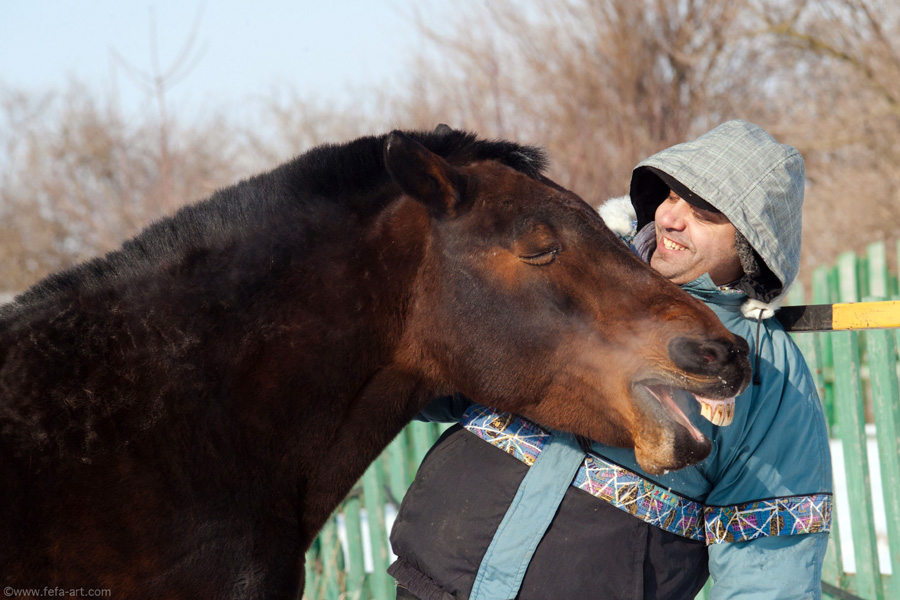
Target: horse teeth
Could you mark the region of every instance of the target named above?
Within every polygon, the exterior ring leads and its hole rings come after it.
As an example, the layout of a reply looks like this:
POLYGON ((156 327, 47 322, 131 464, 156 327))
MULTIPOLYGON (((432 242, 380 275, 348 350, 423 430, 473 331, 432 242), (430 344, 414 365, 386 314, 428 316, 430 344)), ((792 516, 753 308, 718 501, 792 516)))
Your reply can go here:
POLYGON ((701 406, 701 416, 705 418, 715 425, 720 426, 728 426, 733 420, 735 412, 735 407, 733 403, 720 403, 712 404, 698 400, 701 406))

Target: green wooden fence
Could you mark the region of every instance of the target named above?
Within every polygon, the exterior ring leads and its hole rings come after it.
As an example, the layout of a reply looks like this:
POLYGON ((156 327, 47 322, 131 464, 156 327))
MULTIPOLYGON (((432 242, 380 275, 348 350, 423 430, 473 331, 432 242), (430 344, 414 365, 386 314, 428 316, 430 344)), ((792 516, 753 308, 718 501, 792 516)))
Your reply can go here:
MULTIPOLYGON (((834 458, 843 457, 842 461, 835 460, 835 479, 846 481, 846 496, 835 495, 834 523, 823 573, 824 595, 831 598, 900 599, 900 392, 898 388, 900 329, 871 330, 822 333, 798 333, 794 336, 815 376, 828 420, 834 458), (850 531, 845 531, 837 517, 849 513, 850 531), (872 473, 880 473, 880 485, 873 487, 872 473), (883 512, 878 520, 884 526, 876 528, 876 506, 883 512), (844 553, 852 547, 852 562, 844 553), (850 561, 854 566, 851 573, 845 568, 850 561)), ((897 276, 887 269, 887 251, 883 242, 869 245, 864 257, 848 253, 841 255, 834 267, 817 269, 813 275, 812 304, 900 299, 897 276)), ((802 295, 796 294, 793 299, 796 304, 803 303, 802 295)), ((900 262, 899 243, 895 249, 900 262)))
POLYGON ((393 579, 385 572, 390 563, 389 527, 388 522, 413 479, 418 466, 428 450, 448 425, 414 422, 407 427, 369 468, 323 529, 306 556, 306 579, 304 600, 393 600, 395 596, 393 579), (339 531, 346 532, 343 540, 339 539, 339 531))
MULTIPOLYGON (((834 523, 823 572, 824 596, 837 599, 900 600, 900 394, 898 388, 900 329, 818 333, 793 334, 815 376, 826 413, 835 458, 835 481, 845 481, 846 496, 836 493, 834 523), (883 509, 883 527, 876 528, 876 506, 883 509), (845 531, 837 516, 849 513, 849 531, 845 531), (873 489, 871 473, 879 471, 881 485, 873 489)), ((424 455, 446 426, 414 422, 392 443, 366 473, 323 530, 306 556, 305 600, 392 600, 395 596, 392 579, 384 572, 391 559, 387 525, 424 455), (338 534, 346 531, 344 541, 338 534)), ((843 254, 834 267, 817 269, 813 275, 812 298, 806 298, 797 285, 788 304, 852 302, 900 298, 897 275, 888 272, 885 244, 872 244, 865 255, 843 254)), ((697 598, 706 599, 708 587, 697 598)), ((900 242, 895 249, 900 263, 900 242)))

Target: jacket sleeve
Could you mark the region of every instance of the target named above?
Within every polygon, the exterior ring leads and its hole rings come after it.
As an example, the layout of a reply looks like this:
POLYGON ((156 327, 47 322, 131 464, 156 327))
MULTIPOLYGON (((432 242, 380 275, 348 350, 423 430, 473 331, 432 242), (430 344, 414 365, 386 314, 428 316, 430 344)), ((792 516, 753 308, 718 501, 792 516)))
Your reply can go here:
POLYGON ((822 569, 828 538, 826 532, 801 535, 764 537, 745 542, 713 544, 709 548, 709 568, 713 584, 709 600, 734 600, 821 599, 821 585, 822 569))
MULTIPOLYGON (((783 330, 778 325, 763 336, 759 366, 761 384, 751 384, 736 400, 736 414, 731 426, 717 428, 713 436, 716 447, 715 456, 705 465, 707 477, 714 483, 704 502, 709 507, 727 507, 786 498, 832 496, 831 457, 824 414, 812 377, 800 352, 783 330)), ((757 530, 757 534, 770 534, 757 530)))
POLYGON ((436 397, 416 415, 415 420, 427 422, 436 422, 451 423, 459 421, 466 410, 472 403, 468 398, 459 394, 436 397))
POLYGON ((821 592, 821 569, 831 524, 832 500, 831 462, 824 416, 812 378, 799 351, 781 327, 775 327, 764 337, 760 365, 761 385, 752 385, 736 402, 745 401, 740 419, 716 433, 719 451, 710 475, 714 485, 706 500, 705 524, 709 549, 709 568, 714 582, 712 599, 820 598, 821 592))

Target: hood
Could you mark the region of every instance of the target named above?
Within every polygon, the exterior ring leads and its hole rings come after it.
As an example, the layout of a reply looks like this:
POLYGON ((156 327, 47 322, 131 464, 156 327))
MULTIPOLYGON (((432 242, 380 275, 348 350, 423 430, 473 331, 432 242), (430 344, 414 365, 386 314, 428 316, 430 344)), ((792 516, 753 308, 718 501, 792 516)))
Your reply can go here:
POLYGON ((693 141, 676 145, 651 156, 637 165, 632 174, 630 194, 637 218, 637 232, 653 220, 655 211, 674 184, 680 184, 683 193, 696 195, 723 213, 748 242, 762 267, 757 275, 743 278, 738 286, 752 299, 768 303, 787 290, 796 277, 799 268, 801 240, 801 212, 804 192, 805 172, 803 160, 796 148, 779 143, 759 126, 737 120, 724 123, 693 141))

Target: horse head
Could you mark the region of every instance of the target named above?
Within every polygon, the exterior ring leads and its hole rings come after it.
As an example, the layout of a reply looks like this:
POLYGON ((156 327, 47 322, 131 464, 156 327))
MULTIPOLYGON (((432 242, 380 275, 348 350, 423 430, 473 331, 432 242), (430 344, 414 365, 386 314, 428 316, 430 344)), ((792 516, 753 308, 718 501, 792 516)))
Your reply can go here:
POLYGON ((607 228, 597 213, 576 195, 540 175, 531 175, 491 160, 454 166, 399 131, 387 137, 384 162, 405 197, 423 206, 428 217, 419 221, 428 238, 404 331, 403 354, 409 368, 422 370, 441 389, 460 392, 480 403, 525 416, 546 427, 570 431, 599 442, 634 448, 638 462, 650 474, 683 467, 707 457, 712 444, 687 418, 699 408, 696 398, 730 412, 729 402, 746 387, 751 374, 746 341, 728 331, 710 309, 644 264, 607 228))

